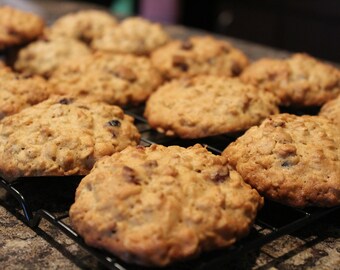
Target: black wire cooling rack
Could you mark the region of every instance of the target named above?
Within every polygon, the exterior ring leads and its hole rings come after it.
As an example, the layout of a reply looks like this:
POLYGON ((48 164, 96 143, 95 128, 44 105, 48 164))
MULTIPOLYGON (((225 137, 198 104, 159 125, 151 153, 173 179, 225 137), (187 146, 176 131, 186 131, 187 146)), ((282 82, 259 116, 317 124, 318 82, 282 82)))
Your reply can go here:
MULTIPOLYGON (((74 241, 94 257, 102 264, 110 269, 123 270, 127 270, 148 269, 143 267, 126 264, 113 255, 101 250, 87 246, 82 238, 70 227, 67 213, 69 208, 73 201, 75 190, 82 177, 38 177, 32 178, 19 179, 10 183, 0 178, 0 185, 12 195, 20 205, 22 212, 18 211, 17 215, 22 215, 28 226, 33 227, 38 227, 42 219, 47 221, 74 241), (35 201, 39 196, 43 203, 36 203, 35 201), (60 192, 55 192, 61 188, 60 192)), ((285 206, 275 202, 267 200, 264 207, 259 213, 253 226, 248 236, 229 248, 202 254, 199 258, 175 264, 169 267, 162 269, 175 270, 184 270, 223 269, 228 262, 232 258, 245 252, 256 249, 267 243, 272 241, 283 235, 291 233, 305 226, 310 223, 323 217, 340 208, 340 207, 328 208, 313 208, 299 209, 285 206)), ((134 117, 137 126, 142 136, 141 144, 146 146, 154 143, 166 145, 172 145, 189 146, 198 143, 205 145, 207 149, 215 154, 220 154, 226 146, 237 138, 240 134, 217 136, 196 140, 181 140, 177 138, 167 137, 151 129, 143 117, 143 113, 144 107, 140 107, 126 108, 126 113, 134 117)))

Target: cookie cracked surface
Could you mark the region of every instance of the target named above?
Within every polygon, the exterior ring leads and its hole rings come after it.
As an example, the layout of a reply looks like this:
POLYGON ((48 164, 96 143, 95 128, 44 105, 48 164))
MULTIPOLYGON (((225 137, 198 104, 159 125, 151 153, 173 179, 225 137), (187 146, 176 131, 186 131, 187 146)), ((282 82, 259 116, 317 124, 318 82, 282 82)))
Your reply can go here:
POLYGON ((280 114, 269 118, 258 127, 254 127, 250 129, 233 143, 228 146, 223 153, 244 179, 248 183, 260 192, 264 196, 282 203, 297 207, 314 206, 328 207, 340 204, 340 129, 327 119, 317 116, 298 116, 286 114, 280 114))
POLYGON ((16 9, 9 6, 0 6, 0 50, 14 45, 19 45, 32 40, 36 38, 42 34, 44 27, 44 23, 43 19, 38 16, 34 14, 16 9))
POLYGON ((252 64, 242 73, 241 78, 244 82, 251 83, 258 87, 262 87, 276 94, 280 99, 282 105, 307 106, 319 106, 332 99, 340 94, 340 70, 325 63, 323 63, 312 57, 306 54, 295 54, 286 59, 262 59, 252 64))
POLYGON ((118 25, 117 21, 115 17, 104 11, 98 10, 82 10, 77 12, 67 14, 61 17, 57 20, 54 23, 46 32, 47 37, 51 38, 60 36, 64 37, 73 38, 91 45, 92 40, 101 37, 105 31, 110 30, 118 25))
POLYGON ((43 102, 13 115, 5 118, 0 122, 0 175, 9 180, 24 176, 44 176, 81 175, 88 174, 95 161, 102 157, 124 149, 129 145, 136 145, 140 137, 131 117, 124 114, 120 108, 102 103, 87 103, 66 97, 53 97, 43 102))
POLYGON ((8 67, 2 66, 4 67, 0 67, 0 119, 5 117, 16 113, 25 108, 36 104, 48 98, 51 92, 51 90, 48 84, 45 80, 40 77, 31 77, 27 78, 13 72, 8 67))
POLYGON ((92 49, 114 53, 121 53, 141 55, 147 55, 157 48, 166 43, 169 39, 169 37, 160 24, 149 21, 139 17, 134 17, 123 20, 115 29, 109 29, 100 37, 92 41, 92 49))
POLYGON ((269 115, 278 113, 277 100, 271 93, 257 89, 250 85, 245 84, 236 79, 226 78, 214 76, 199 76, 194 78, 188 79, 174 80, 160 87, 149 99, 146 104, 146 108, 144 114, 150 126, 167 135, 176 135, 182 138, 198 138, 216 135, 231 132, 241 131, 259 123, 269 115))
POLYGON ((263 201, 256 191, 252 189, 245 183, 237 172, 229 168, 224 157, 213 155, 200 145, 196 145, 187 149, 176 146, 167 147, 159 145, 153 145, 149 147, 129 147, 119 153, 104 158, 97 163, 91 173, 82 180, 77 190, 75 202, 71 207, 70 212, 71 223, 79 234, 84 238, 87 244, 108 250, 127 262, 157 266, 164 266, 172 262, 192 257, 203 251, 224 247, 232 245, 237 239, 246 235, 263 201))
POLYGON ((145 101, 154 90, 161 84, 162 80, 160 74, 151 64, 150 60, 144 57, 140 57, 132 55, 116 55, 105 53, 97 53, 93 55, 62 65, 53 75, 50 82, 55 91, 61 94, 70 94, 80 97, 85 97, 106 102, 106 103, 124 105, 130 103, 136 104, 145 101))
POLYGON ((185 41, 176 40, 172 41, 153 52, 151 56, 151 59, 155 67, 157 67, 166 79, 171 79, 185 77, 190 77, 198 75, 216 75, 232 77, 238 76, 247 65, 248 64, 248 60, 244 53, 234 47, 229 43, 223 40, 219 40, 209 36, 194 36, 185 41))
POLYGON ((58 37, 51 40, 41 40, 34 42, 30 44, 26 47, 20 50, 18 57, 14 65, 15 69, 20 72, 27 76, 36 75, 40 75, 44 77, 49 78, 59 65, 65 62, 75 60, 91 54, 90 50, 81 42, 74 39, 62 37, 58 37))
POLYGON ((340 94, 337 98, 328 102, 323 105, 319 113, 319 115, 325 117, 329 119, 337 125, 340 126, 340 94))

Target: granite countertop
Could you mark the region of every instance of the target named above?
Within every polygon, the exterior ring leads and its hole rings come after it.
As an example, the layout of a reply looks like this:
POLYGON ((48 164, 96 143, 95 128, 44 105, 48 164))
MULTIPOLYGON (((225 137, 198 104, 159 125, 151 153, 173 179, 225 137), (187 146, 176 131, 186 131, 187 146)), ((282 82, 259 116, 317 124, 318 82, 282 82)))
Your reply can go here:
MULTIPOLYGON (((105 269, 95 258, 79 247, 77 243, 70 239, 48 222, 43 219, 37 228, 31 228, 24 224, 20 208, 13 197, 5 194, 4 190, 0 189, 0 261, 1 269, 105 269)), ((340 209, 331 214, 289 235, 285 235, 263 246, 250 252, 236 257, 228 261, 228 269, 237 269, 241 270, 252 269, 312 269, 331 270, 340 269, 340 226, 340 209)), ((31 192, 33 209, 43 207, 57 216, 67 213, 67 205, 73 198, 66 198, 64 194, 73 195, 66 191, 65 182, 61 183, 54 182, 42 188, 43 184, 32 185, 23 188, 31 192), (66 203, 59 204, 58 200, 66 203), (33 197, 38 200, 34 201, 33 197)), ((67 225, 67 217, 65 222, 67 225)))
MULTIPOLYGON (((43 219, 37 228, 31 228, 24 224, 20 208, 12 196, 8 195, 0 188, 0 269, 105 269, 93 257, 49 223, 43 219)), ((226 267, 230 269, 320 269, 331 270, 340 269, 340 209, 331 214, 289 235, 283 236, 274 241, 248 253, 233 258, 226 267)), ((27 189, 35 189, 32 196, 39 199, 39 203, 33 203, 33 210, 42 207, 54 213, 61 214, 66 213, 68 205, 72 201, 72 197, 65 197, 67 193, 62 189, 57 195, 55 184, 60 187, 60 183, 48 185, 49 193, 33 185, 27 189), (62 205, 55 202, 59 200, 63 201, 62 205), (46 202, 53 201, 52 205, 46 202)), ((227 38, 237 47, 243 50, 253 60, 263 57, 284 57, 289 53, 232 38, 227 38)), ((49 18, 56 16, 55 10, 59 10, 58 15, 78 8, 81 4, 73 2, 63 6, 62 10, 55 7, 58 1, 32 1, 41 5, 40 9, 42 15, 49 18)), ((173 37, 184 38, 190 35, 203 33, 202 31, 184 28, 179 26, 168 26, 167 29, 173 37)), ((23 3, 24 1, 17 0, 13 2, 23 3)), ((1 4, 10 1, 0 1, 1 4)))

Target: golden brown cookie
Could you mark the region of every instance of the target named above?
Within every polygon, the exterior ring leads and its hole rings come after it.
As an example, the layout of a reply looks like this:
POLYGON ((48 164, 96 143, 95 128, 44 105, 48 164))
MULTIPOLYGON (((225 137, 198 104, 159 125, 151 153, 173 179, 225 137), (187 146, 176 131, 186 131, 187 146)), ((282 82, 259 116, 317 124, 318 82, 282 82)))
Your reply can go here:
POLYGON ((298 116, 286 114, 271 116, 258 127, 253 127, 226 148, 223 154, 242 176, 244 180, 266 197, 285 204, 297 207, 315 206, 330 207, 340 204, 340 128, 327 119, 317 116, 298 116))
POLYGON ((0 69, 7 68, 6 64, 1 60, 0 61, 0 69))
POLYGON ((139 103, 145 101, 154 90, 161 84, 162 80, 160 74, 151 64, 150 60, 144 57, 140 57, 132 55, 117 55, 102 53, 96 53, 94 55, 76 60, 63 65, 55 72, 50 80, 51 85, 56 89, 56 92, 64 94, 72 93, 72 95, 80 97, 85 97, 106 102, 106 103, 124 105, 130 103, 139 103))
POLYGON ((119 107, 108 105, 104 103, 88 103, 65 97, 56 96, 30 108, 25 109, 14 115, 4 118, 0 123, 0 175, 9 180, 24 176, 45 176, 84 175, 90 171, 95 161, 102 157, 124 149, 129 145, 136 145, 140 137, 131 117, 126 115, 119 107))
POLYGON ((185 41, 177 40, 170 42, 152 53, 151 58, 153 63, 161 72, 165 78, 170 79, 184 77, 188 77, 205 74, 227 76, 229 77, 238 76, 247 65, 248 63, 247 57, 239 50, 235 48, 229 43, 223 40, 219 40, 209 36, 194 36, 185 41))
POLYGON ((262 205, 263 201, 256 191, 250 188, 243 180, 237 172, 229 168, 225 158, 213 155, 200 145, 196 145, 187 149, 176 146, 167 147, 159 145, 153 145, 149 147, 128 147, 120 153, 104 158, 97 163, 89 175, 84 178, 77 189, 75 203, 71 206, 70 213, 71 224, 89 245, 108 250, 127 262, 145 265, 164 266, 172 262, 193 257, 204 251, 230 246, 236 241, 247 234, 258 210, 262 205))
POLYGON ((154 23, 142 18, 136 17, 132 18, 128 18, 124 20, 115 28, 107 31, 100 37, 93 40, 92 47, 96 50, 118 53, 124 53, 142 55, 147 55, 160 46, 166 43, 170 39, 160 24, 154 23))
POLYGON ((14 45, 19 45, 25 43, 34 39, 41 35, 43 31, 44 25, 43 19, 36 15, 13 8, 9 6, 4 6, 0 5, 0 50, 14 45))
POLYGON ((3 65, 0 69, 0 119, 5 117, 16 113, 25 108, 36 104, 48 98, 50 94, 51 90, 47 82, 43 79, 39 77, 33 77, 27 78, 13 72, 8 68, 3 65))
POLYGON ((65 37, 77 39, 86 43, 90 44, 94 38, 99 38, 106 30, 110 30, 117 25, 117 21, 115 17, 104 11, 98 10, 83 10, 76 12, 67 14, 61 17, 46 31, 46 35, 50 38, 62 36, 65 37))
POLYGON ((257 89, 251 85, 247 85, 235 78, 234 79, 215 76, 199 76, 197 77, 188 79, 174 80, 162 86, 151 96, 147 102, 145 112, 145 116, 150 126, 167 135, 177 135, 182 138, 198 138, 231 132, 244 130, 254 125, 258 124, 269 115, 278 113, 277 98, 271 93, 257 89))
POLYGON ((331 99, 335 98, 340 92, 340 71, 334 67, 319 61, 312 57, 305 54, 294 54, 289 58, 280 60, 278 59, 262 59, 249 66, 242 74, 241 78, 244 82, 251 83, 258 87, 262 87, 276 94, 280 99, 282 105, 307 106, 319 106, 331 99))
POLYGON ((320 111, 319 115, 325 117, 329 119, 333 122, 339 126, 340 126, 340 95, 335 99, 330 101, 323 105, 323 106, 320 111))
POLYGON ((68 61, 72 61, 91 54, 90 50, 82 42, 68 38, 60 37, 49 40, 40 40, 32 43, 26 47, 20 50, 18 58, 16 61, 14 66, 16 70, 28 76, 35 75, 39 75, 43 76, 47 78, 50 77, 57 67, 61 64, 68 61))

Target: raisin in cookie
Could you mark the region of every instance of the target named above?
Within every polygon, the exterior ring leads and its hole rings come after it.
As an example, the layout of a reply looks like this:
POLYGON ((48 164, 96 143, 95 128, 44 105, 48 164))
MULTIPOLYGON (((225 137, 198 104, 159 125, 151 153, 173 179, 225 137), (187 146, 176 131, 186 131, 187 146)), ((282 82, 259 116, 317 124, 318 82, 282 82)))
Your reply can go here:
POLYGON ((340 126, 340 95, 335 99, 330 101, 323 105, 323 106, 320 111, 319 115, 325 117, 329 119, 333 122, 339 126, 340 126))
POLYGON ((209 36, 194 36, 185 41, 175 40, 158 49, 152 53, 151 58, 153 63, 161 72, 165 78, 169 79, 192 76, 204 74, 228 76, 229 77, 238 76, 246 66, 248 63, 247 57, 239 50, 230 45, 229 43, 223 40, 219 40, 209 36))
POLYGON ((25 108, 36 104, 48 98, 51 92, 50 88, 48 84, 45 80, 40 77, 33 77, 27 78, 13 72, 7 67, 3 66, 4 67, 0 67, 0 119, 5 117, 16 113, 25 108))
POLYGON ((328 207, 340 204, 340 129, 327 119, 317 116, 298 116, 286 114, 273 116, 266 120, 258 127, 251 128, 242 136, 226 148, 223 154, 242 176, 246 182, 258 190, 264 196, 282 203, 297 207, 314 206, 328 207))
POLYGON ((124 149, 129 145, 136 145, 140 137, 131 117, 124 114, 120 108, 102 103, 87 103, 64 97, 53 97, 43 102, 13 115, 5 118, 0 122, 0 175, 9 180, 24 176, 71 175, 83 175, 88 173, 96 160, 102 157, 124 149))
POLYGON ((0 6, 0 50, 14 45, 19 45, 32 40, 36 38, 43 33, 44 26, 44 21, 38 16, 30 13, 15 9, 9 6, 0 6))
POLYGON ((176 146, 167 147, 153 144, 151 147, 129 147, 119 153, 104 158, 97 163, 89 175, 84 178, 77 189, 75 203, 71 206, 70 213, 71 223, 79 234, 84 237, 86 243, 93 246, 106 249, 128 262, 146 265, 163 266, 175 261, 193 257, 204 251, 229 246, 239 239, 247 234, 258 210, 262 205, 262 199, 257 192, 247 185, 236 171, 230 169, 223 157, 214 155, 198 144, 187 149, 176 146))
POLYGON ((242 74, 241 78, 244 82, 251 83, 259 87, 263 87, 276 94, 280 99, 282 105, 307 106, 319 106, 331 99, 335 98, 340 92, 340 71, 334 67, 319 61, 312 57, 305 54, 295 54, 289 58, 281 60, 277 59, 262 59, 249 66, 242 74))
POLYGON ((125 53, 141 55, 147 55, 160 46, 164 44, 170 39, 160 24, 154 23, 142 18, 135 17, 133 18, 128 18, 124 20, 115 28, 107 31, 100 37, 93 40, 92 47, 97 50, 118 53, 125 53))
POLYGON ((150 60, 144 57, 140 57, 132 55, 115 55, 103 53, 96 53, 94 55, 61 65, 59 69, 55 72, 50 80, 52 86, 56 92, 64 94, 72 93, 75 96, 86 97, 106 102, 110 104, 117 104, 124 105, 128 103, 139 103, 145 101, 154 90, 161 84, 162 80, 160 74, 151 64, 150 60))
POLYGON ((60 37, 50 40, 40 40, 35 42, 20 50, 18 58, 16 61, 14 66, 16 70, 28 76, 33 75, 39 75, 43 76, 47 78, 51 76, 51 75, 60 64, 66 61, 71 61, 91 54, 90 50, 81 42, 73 39, 60 37))
POLYGON ((244 84, 235 78, 234 79, 215 76, 201 76, 188 79, 174 80, 160 87, 149 99, 146 105, 145 114, 150 126, 167 135, 177 135, 182 138, 197 138, 244 130, 254 125, 258 124, 269 115, 278 113, 277 98, 271 93, 257 89, 251 85, 244 84))
POLYGON ((117 24, 116 18, 106 12, 98 10, 84 10, 73 13, 67 14, 61 17, 46 31, 46 35, 50 38, 62 36, 65 37, 77 39, 86 43, 86 44, 90 44, 94 38, 99 38, 107 30, 114 28, 117 24))

